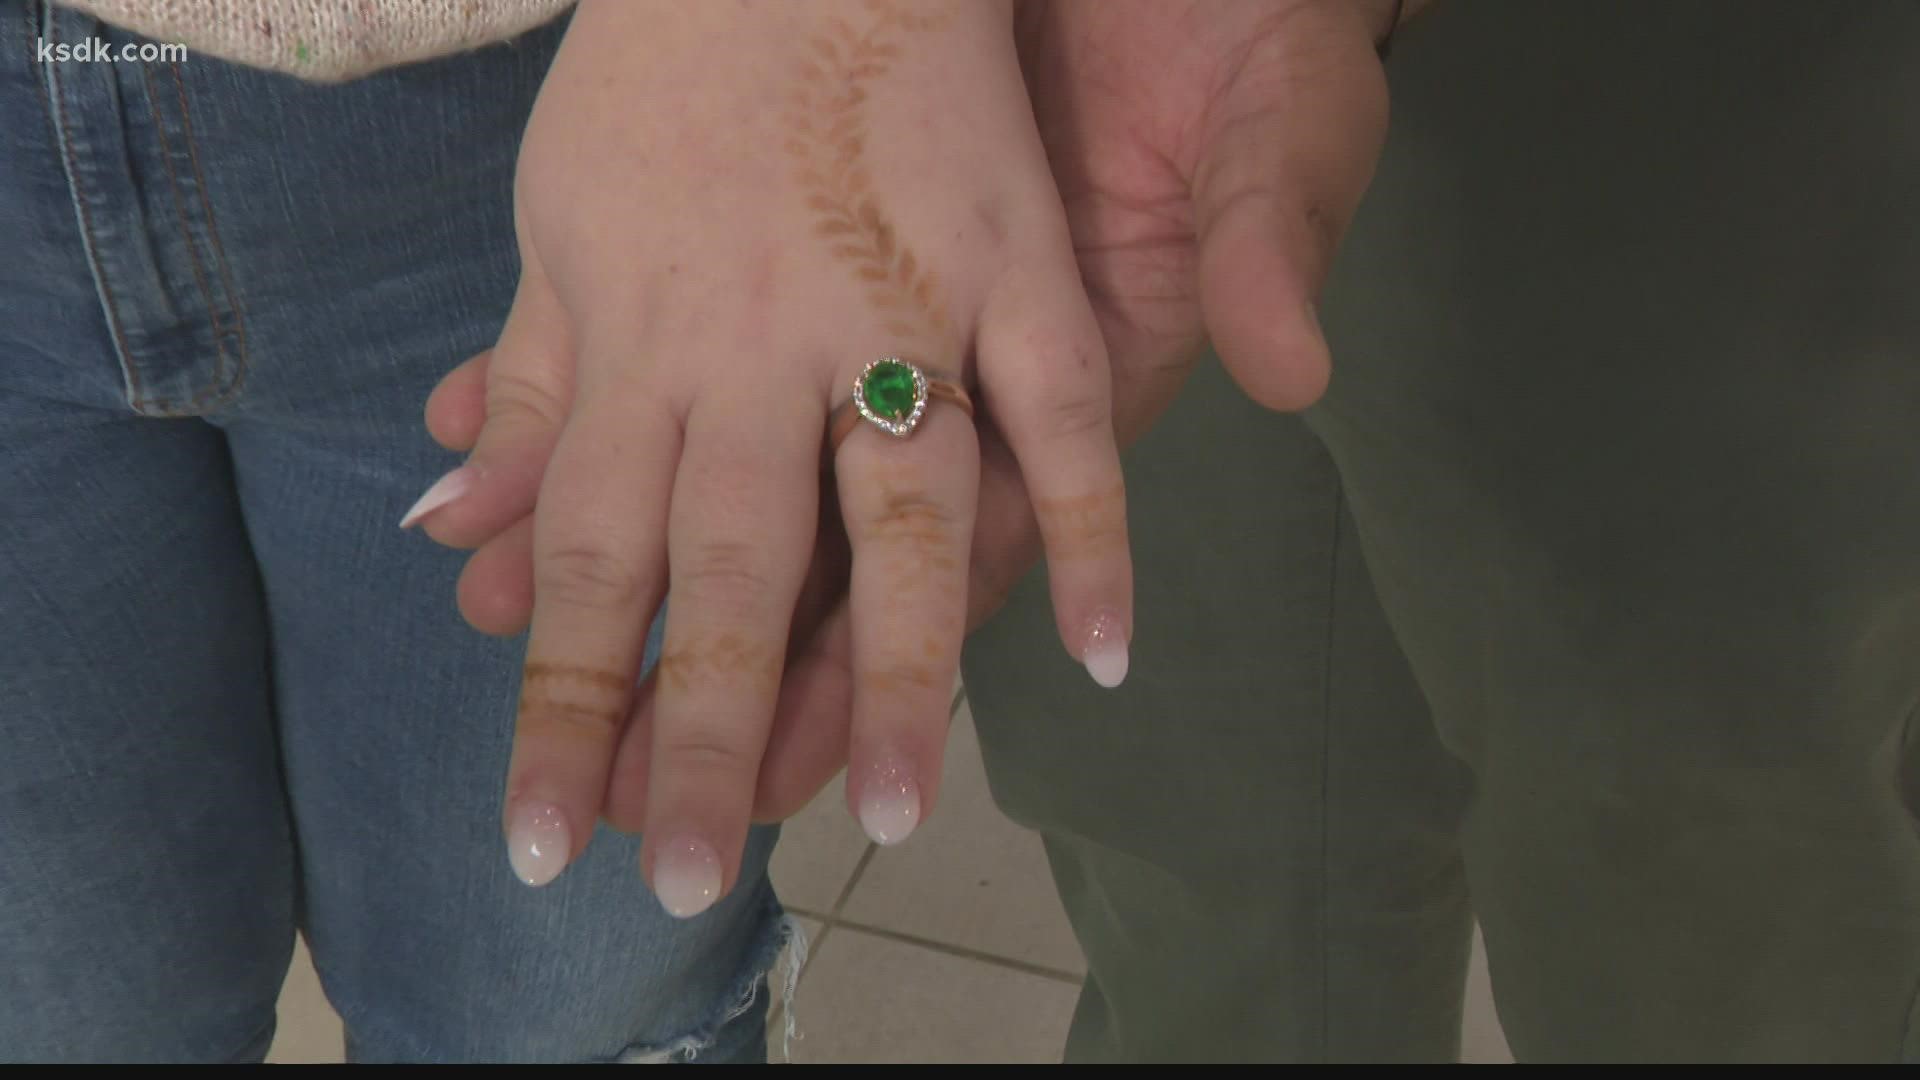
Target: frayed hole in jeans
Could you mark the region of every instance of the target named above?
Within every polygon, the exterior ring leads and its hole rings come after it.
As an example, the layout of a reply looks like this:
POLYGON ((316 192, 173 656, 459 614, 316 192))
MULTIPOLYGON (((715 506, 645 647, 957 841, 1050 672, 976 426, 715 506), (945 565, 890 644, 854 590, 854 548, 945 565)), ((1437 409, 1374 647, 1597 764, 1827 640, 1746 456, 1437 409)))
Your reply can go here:
POLYGON ((664 1046, 630 1050, 618 1059, 622 1064, 659 1064, 693 1062, 717 1040, 719 1030, 752 1009, 762 986, 776 985, 773 975, 779 972, 778 986, 783 1017, 782 1060, 791 1062, 791 1043, 805 1037, 799 1031, 795 1009, 797 985, 808 956, 809 941, 797 918, 783 915, 781 922, 782 947, 770 971, 762 973, 747 985, 738 999, 721 1018, 713 1034, 686 1036, 664 1046))

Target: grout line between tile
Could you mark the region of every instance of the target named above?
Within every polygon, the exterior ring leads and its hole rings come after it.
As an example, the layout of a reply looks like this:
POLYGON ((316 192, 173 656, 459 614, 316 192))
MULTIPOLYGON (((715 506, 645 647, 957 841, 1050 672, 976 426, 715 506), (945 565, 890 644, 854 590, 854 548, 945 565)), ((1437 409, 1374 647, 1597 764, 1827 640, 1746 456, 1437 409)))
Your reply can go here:
MULTIPOLYGON (((841 916, 868 867, 879 851, 878 845, 869 842, 829 912, 821 912, 792 905, 784 905, 788 914, 821 923, 820 934, 810 943, 808 964, 800 973, 796 986, 803 985, 814 965, 813 960, 835 928, 839 927, 961 958, 980 962, 1034 976, 1078 986, 1082 984, 1083 978, 1072 973, 1001 957, 982 952, 863 924, 844 921, 841 916)), ((949 722, 953 719, 966 701, 965 689, 963 685, 957 687, 949 708, 949 722)), ((769 1010, 770 1025, 780 1011, 769 1010)))
POLYGON ((848 931, 866 934, 964 959, 976 961, 1079 987, 1084 981, 1083 976, 1062 970, 999 956, 979 950, 954 945, 862 923, 840 920, 835 925, 848 931))
POLYGON ((878 845, 869 842, 857 864, 833 905, 831 912, 825 919, 830 924, 838 921, 841 914, 848 903, 854 890, 878 851, 878 845))

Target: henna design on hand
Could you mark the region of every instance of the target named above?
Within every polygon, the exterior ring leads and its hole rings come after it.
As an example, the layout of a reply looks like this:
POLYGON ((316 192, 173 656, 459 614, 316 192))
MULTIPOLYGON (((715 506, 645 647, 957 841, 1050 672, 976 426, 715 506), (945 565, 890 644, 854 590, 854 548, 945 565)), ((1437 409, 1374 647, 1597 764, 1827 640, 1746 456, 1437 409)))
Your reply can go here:
POLYGON ((841 18, 827 20, 826 31, 809 42, 813 56, 798 64, 799 85, 790 97, 789 127, 795 134, 785 145, 796 162, 795 178, 807 194, 807 207, 816 213, 815 233, 829 243, 833 256, 850 264, 882 318, 886 331, 903 342, 916 341, 936 350, 951 349, 950 324, 936 276, 908 248, 875 198, 865 157, 867 126, 864 108, 871 85, 889 72, 901 49, 890 39, 894 31, 919 32, 939 28, 947 17, 908 12, 892 0, 866 0, 874 19, 863 33, 841 18))

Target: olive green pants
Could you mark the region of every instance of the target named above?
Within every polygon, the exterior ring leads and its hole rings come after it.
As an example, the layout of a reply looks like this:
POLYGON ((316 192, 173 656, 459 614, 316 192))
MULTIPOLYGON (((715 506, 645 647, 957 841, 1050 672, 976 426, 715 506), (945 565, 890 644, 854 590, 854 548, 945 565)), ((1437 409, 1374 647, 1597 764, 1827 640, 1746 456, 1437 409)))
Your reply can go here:
POLYGON ((1209 362, 1173 413, 1127 460, 1139 587, 1132 674, 1120 691, 1099 691, 1058 647, 1039 575, 969 644, 964 671, 996 798, 1012 817, 1041 831, 1090 971, 1067 1051, 1070 1060, 1444 1060, 1456 1055, 1471 919, 1482 923, 1501 1024, 1520 1060, 1920 1060, 1920 762, 1913 728, 1920 691, 1920 2, 1452 0, 1405 29, 1393 65, 1395 132, 1323 303, 1336 366, 1330 395, 1304 418, 1261 414, 1209 362))

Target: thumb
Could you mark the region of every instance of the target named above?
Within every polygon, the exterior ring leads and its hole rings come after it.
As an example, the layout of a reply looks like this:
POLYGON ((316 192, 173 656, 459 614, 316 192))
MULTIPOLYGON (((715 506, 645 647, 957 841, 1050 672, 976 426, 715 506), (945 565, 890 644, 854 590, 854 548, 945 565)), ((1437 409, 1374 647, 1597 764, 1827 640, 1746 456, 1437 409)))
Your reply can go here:
POLYGON ((1226 367, 1249 396, 1269 408, 1292 410, 1308 407, 1323 393, 1329 377, 1329 354, 1313 309, 1338 244, 1369 183, 1386 131, 1388 93, 1370 28, 1360 6, 1330 1, 1294 4, 1281 16, 1268 21, 1214 98, 1200 132, 1192 184, 1198 237, 1201 303, 1210 335, 1226 367))

